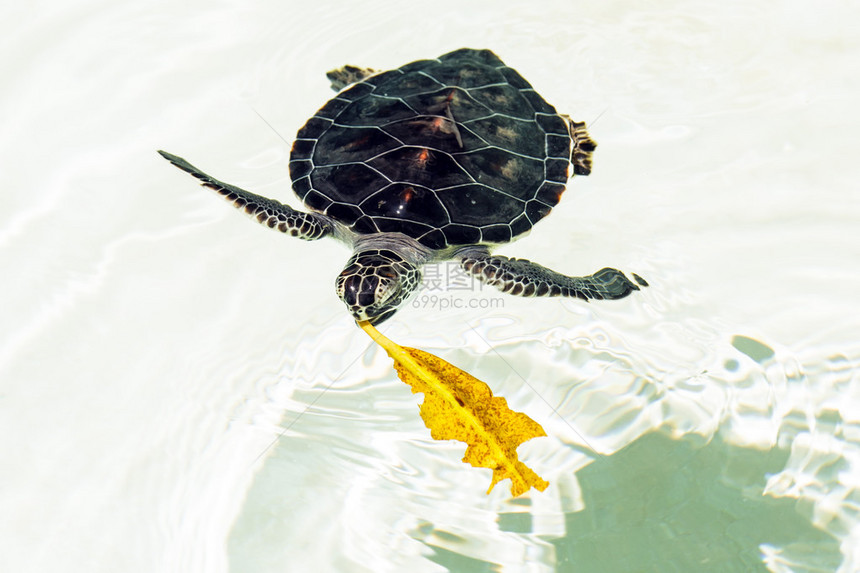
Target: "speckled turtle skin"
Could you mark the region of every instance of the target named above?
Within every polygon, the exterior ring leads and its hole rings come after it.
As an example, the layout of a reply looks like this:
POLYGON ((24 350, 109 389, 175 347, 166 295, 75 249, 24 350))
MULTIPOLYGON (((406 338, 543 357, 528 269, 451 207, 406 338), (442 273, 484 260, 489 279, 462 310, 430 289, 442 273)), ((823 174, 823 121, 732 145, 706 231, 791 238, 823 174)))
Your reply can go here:
MULTIPOLYGON (((507 66, 490 50, 461 49, 432 60, 423 60, 360 80, 325 104, 299 131, 291 152, 290 169, 294 191, 309 208, 325 214, 359 234, 399 231, 431 249, 486 243, 505 243, 527 232, 558 203, 570 175, 572 141, 568 121, 557 113, 518 72, 507 66)), ((586 175, 590 170, 589 161, 574 165, 574 172, 586 175)), ((593 142, 581 142, 582 158, 586 158, 594 148, 593 142)))
POLYGON ((464 273, 515 296, 573 296, 584 300, 623 298, 648 283, 634 273, 635 284, 620 271, 609 267, 583 277, 567 276, 525 259, 514 259, 491 253, 491 249, 525 234, 558 203, 570 176, 590 174, 595 146, 584 125, 557 113, 520 75, 488 50, 461 49, 430 60, 421 60, 384 73, 349 65, 327 74, 337 93, 298 132, 289 161, 293 190, 311 212, 302 212, 285 204, 215 179, 180 157, 159 150, 164 158, 201 181, 261 224, 299 239, 314 240, 330 236, 349 245, 354 252, 335 282, 335 291, 356 320, 378 324, 391 317, 420 286, 424 264, 455 259, 464 273))

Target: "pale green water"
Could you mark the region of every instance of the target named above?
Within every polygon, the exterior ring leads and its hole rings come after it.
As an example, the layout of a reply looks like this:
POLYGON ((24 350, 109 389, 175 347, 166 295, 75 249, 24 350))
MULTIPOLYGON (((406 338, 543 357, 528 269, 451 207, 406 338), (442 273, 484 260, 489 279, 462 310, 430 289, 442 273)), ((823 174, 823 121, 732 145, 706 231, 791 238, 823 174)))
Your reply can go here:
MULTIPOLYGON (((0 567, 3 571, 326 572, 433 572, 860 571, 860 303, 860 199, 857 8, 851 3, 620 2, 277 3, 124 3, 78 0, 0 10, 3 129, 0 133, 0 295, 0 567), (253 225, 155 155, 160 148, 185 156, 217 177, 297 205, 288 188, 288 143, 302 122, 331 95, 323 72, 347 62, 385 69, 463 46, 492 48, 561 110, 588 122, 598 145, 593 176, 575 180, 558 208, 528 237, 502 250, 578 275, 610 265, 645 276, 652 287, 618 303, 514 299, 456 309, 411 305, 384 326, 389 337, 436 353, 487 381, 508 403, 542 423, 548 436, 520 447, 520 456, 552 484, 546 491, 511 501, 503 483, 486 497, 489 473, 460 464, 463 446, 432 441, 417 414, 416 400, 342 309, 332 285, 349 254, 335 242, 299 243, 253 225)), ((498 296, 487 290, 451 292, 458 301, 487 301, 498 296)))

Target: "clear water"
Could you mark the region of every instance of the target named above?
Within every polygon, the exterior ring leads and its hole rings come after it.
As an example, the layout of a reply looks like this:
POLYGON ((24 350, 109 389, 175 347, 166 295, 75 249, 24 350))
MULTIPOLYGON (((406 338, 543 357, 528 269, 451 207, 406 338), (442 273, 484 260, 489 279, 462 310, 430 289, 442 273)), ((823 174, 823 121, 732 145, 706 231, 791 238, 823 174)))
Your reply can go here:
MULTIPOLYGON (((648 2, 362 2, 116 2, 77 0, 3 6, 0 22, 3 127, 0 137, 0 294, 0 566, 5 571, 253 572, 854 571, 860 570, 860 197, 858 187, 858 6, 852 3, 648 2), (224 180, 288 201, 288 143, 298 127, 330 94, 322 72, 347 62, 384 69, 463 46, 493 48, 560 109, 588 122, 599 144, 593 176, 576 180, 558 208, 532 235, 502 250, 577 275, 612 265, 645 276, 652 287, 616 304, 504 298, 503 306, 480 309, 407 308, 386 325, 389 337, 436 353, 484 379, 515 408, 531 414, 549 434, 520 448, 522 458, 553 484, 544 492, 511 501, 504 486, 484 496, 490 473, 461 465, 462 444, 432 442, 417 414, 417 398, 393 377, 388 361, 351 322, 333 293, 333 280, 349 254, 334 242, 298 243, 253 225, 155 155, 159 147, 183 155, 224 180)), ((490 292, 458 292, 460 300, 491 299, 490 292)))

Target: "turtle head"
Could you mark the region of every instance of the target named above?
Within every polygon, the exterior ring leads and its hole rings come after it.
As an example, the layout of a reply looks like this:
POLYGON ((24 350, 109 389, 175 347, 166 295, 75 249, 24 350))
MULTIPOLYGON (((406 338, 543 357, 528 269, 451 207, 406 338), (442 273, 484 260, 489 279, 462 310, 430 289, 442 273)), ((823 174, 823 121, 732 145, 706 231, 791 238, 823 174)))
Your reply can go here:
POLYGON ((404 257, 392 251, 376 249, 356 252, 336 280, 336 292, 357 321, 368 321, 372 324, 379 324, 392 316, 400 305, 412 294, 420 283, 422 277, 419 267, 409 262, 404 257))

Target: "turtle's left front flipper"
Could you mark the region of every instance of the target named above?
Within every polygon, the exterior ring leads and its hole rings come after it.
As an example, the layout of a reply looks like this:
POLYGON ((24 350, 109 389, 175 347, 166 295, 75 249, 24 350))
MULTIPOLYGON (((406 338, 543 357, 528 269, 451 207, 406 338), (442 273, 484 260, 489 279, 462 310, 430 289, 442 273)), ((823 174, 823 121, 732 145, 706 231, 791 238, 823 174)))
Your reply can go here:
POLYGON ((306 240, 314 240, 324 237, 332 231, 332 225, 328 220, 315 214, 297 211, 277 201, 252 193, 235 186, 220 181, 204 173, 180 157, 159 150, 158 153, 172 164, 200 180, 202 185, 219 193, 237 208, 241 209, 258 222, 269 227, 298 238, 306 240))
POLYGON ((569 277, 527 260, 492 255, 485 251, 476 249, 466 252, 461 259, 461 266, 470 275, 509 294, 529 297, 534 296, 556 296, 577 297, 585 300, 594 299, 620 299, 639 289, 639 286, 648 286, 647 282, 636 274, 632 275, 637 283, 632 282, 620 271, 610 268, 604 268, 589 276, 581 277, 569 277))

